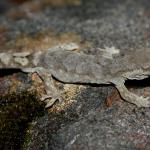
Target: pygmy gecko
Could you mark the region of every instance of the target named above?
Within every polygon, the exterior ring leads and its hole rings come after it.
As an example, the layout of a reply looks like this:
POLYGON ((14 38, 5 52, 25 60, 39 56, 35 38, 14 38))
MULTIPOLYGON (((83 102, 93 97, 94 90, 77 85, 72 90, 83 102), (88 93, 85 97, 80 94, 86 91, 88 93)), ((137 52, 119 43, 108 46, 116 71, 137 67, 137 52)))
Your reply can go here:
POLYGON ((0 68, 20 68, 24 72, 31 72, 29 73, 37 72, 38 74, 44 82, 45 86, 46 94, 45 96, 43 95, 42 99, 52 98, 49 102, 46 107, 50 107, 56 100, 60 100, 61 97, 59 92, 54 85, 53 81, 53 77, 58 80, 65 83, 78 83, 83 84, 81 83, 94 84, 114 84, 118 90, 123 99, 140 107, 150 107, 150 101, 148 97, 146 98, 137 95, 129 91, 128 90, 125 85, 125 81, 128 79, 133 80, 141 80, 150 77, 150 49, 144 51, 140 50, 133 50, 128 52, 122 51, 113 47, 107 47, 103 49, 99 49, 99 54, 89 54, 73 51, 79 48, 78 44, 72 43, 64 43, 66 44, 61 44, 53 47, 46 50, 33 53, 26 52, 14 53, 4 52, 0 53, 0 68))

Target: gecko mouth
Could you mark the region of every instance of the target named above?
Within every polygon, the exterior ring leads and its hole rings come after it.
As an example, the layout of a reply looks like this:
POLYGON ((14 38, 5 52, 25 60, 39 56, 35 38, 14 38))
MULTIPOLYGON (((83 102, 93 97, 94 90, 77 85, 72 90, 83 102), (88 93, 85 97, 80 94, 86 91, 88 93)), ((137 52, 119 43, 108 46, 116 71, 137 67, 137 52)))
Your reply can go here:
POLYGON ((15 69, 11 69, 10 67, 10 69, 8 68, 6 69, 0 69, 0 77, 2 77, 14 74, 15 73, 21 72, 21 70, 16 68, 15 69))

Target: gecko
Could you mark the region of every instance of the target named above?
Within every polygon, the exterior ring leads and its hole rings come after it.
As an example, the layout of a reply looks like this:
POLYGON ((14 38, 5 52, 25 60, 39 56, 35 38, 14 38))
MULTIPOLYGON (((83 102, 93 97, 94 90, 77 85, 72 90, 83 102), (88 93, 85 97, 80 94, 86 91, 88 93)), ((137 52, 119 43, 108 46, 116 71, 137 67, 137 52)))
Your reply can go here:
POLYGON ((42 101, 43 100, 50 98, 50 99, 46 106, 47 108, 53 105, 56 100, 62 100, 60 93, 54 84, 54 78, 61 82, 65 83, 82 84, 96 84, 101 85, 105 84, 108 85, 112 84, 116 87, 120 94, 123 99, 128 102, 136 105, 139 107, 150 107, 150 98, 146 97, 139 96, 134 93, 130 92, 125 85, 125 80, 141 80, 150 77, 150 49, 143 50, 137 49, 138 50, 125 51, 112 47, 98 48, 98 54, 87 54, 82 52, 78 52, 75 50, 79 49, 79 45, 73 42, 69 43, 59 44, 46 50, 34 52, 20 52, 16 53, 2 52, 0 54, 0 68, 18 68, 27 73, 32 73, 36 72, 40 77, 44 83, 45 87, 46 94, 41 97, 42 101))

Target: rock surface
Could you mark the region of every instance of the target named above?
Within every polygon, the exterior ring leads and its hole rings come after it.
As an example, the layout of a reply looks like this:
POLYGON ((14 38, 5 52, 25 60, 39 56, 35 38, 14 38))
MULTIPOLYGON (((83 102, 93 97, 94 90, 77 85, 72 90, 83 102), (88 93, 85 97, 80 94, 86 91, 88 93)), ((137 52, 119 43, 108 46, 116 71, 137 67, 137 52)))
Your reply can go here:
MULTIPOLYGON (((41 49, 48 48, 60 42, 75 42, 81 44, 85 53, 95 53, 94 48, 100 47, 111 46, 127 51, 137 49, 146 49, 150 50, 150 17, 149 0, 128 0, 124 1, 116 0, 92 0, 70 1, 60 0, 60 3, 55 4, 50 0, 28 1, 19 5, 9 4, 9 9, 3 9, 0 19, 0 52, 9 51, 15 52, 26 51, 35 51, 41 49)), ((28 142, 20 146, 26 149, 34 149, 73 150, 78 149, 89 150, 97 150, 101 149, 105 150, 128 149, 150 150, 150 108, 138 108, 121 100, 117 92, 113 87, 90 85, 65 85, 61 83, 56 83, 61 90, 64 100, 62 103, 56 103, 53 107, 49 109, 45 116, 35 119, 31 128, 29 130, 29 138, 28 142)), ((39 79, 30 76, 23 73, 18 73, 19 70, 12 75, 13 71, 8 71, 0 70, 0 94, 6 94, 10 91, 21 93, 21 91, 35 89, 40 84, 39 79), (34 79, 34 83, 29 80, 34 79)), ((150 79, 137 82, 127 82, 129 89, 141 95, 146 96, 150 96, 150 79)), ((3 6, 7 6, 7 3, 3 4, 3 6)))

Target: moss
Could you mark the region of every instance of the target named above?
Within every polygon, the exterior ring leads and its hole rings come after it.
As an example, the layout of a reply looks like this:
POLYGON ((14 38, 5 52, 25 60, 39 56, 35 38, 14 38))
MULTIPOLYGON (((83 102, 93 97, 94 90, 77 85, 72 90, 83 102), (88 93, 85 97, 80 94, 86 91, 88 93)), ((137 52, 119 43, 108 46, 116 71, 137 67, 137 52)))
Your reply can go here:
POLYGON ((27 92, 25 91, 19 95, 14 93, 10 95, 0 96, 0 149, 19 149, 24 140, 24 138, 25 132, 28 126, 29 122, 31 122, 36 116, 40 116, 44 114, 44 104, 40 102, 36 96, 36 94, 34 93, 27 92))

